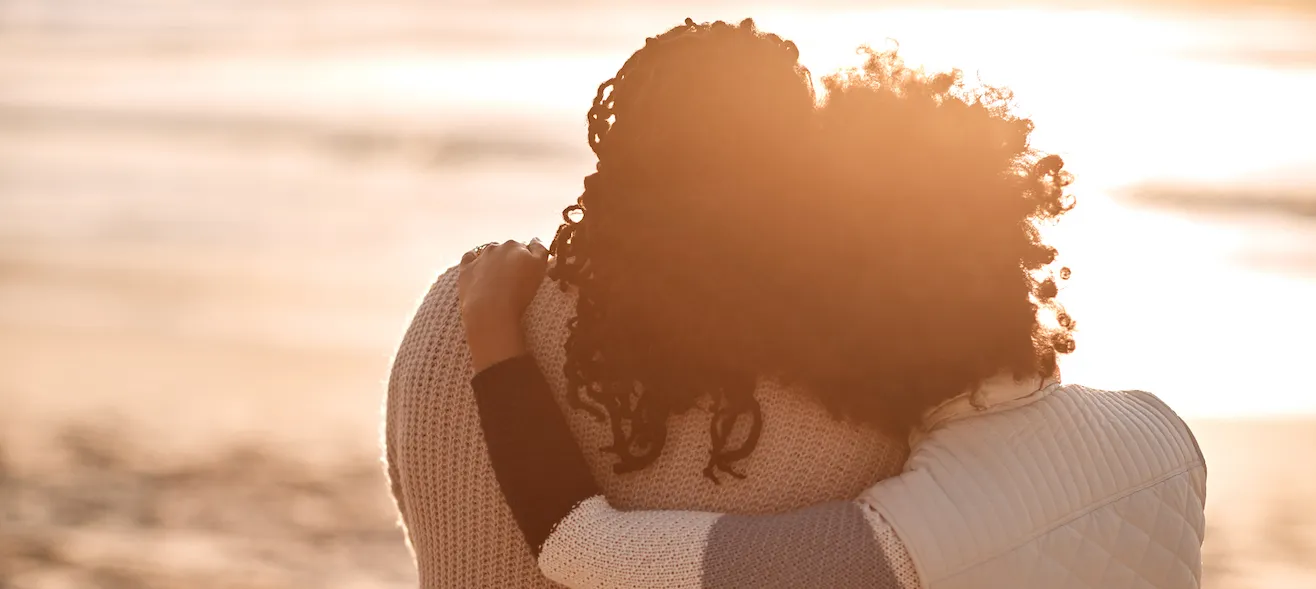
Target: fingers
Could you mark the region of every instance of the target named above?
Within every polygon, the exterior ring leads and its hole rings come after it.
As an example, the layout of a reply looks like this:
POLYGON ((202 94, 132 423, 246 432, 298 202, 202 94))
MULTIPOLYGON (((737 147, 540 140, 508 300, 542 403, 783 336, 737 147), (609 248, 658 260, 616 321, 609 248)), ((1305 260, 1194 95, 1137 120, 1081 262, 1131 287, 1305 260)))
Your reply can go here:
POLYGON ((536 237, 531 240, 526 246, 527 250, 538 259, 542 261, 546 261, 549 255, 549 251, 547 247, 544 246, 540 240, 536 237))
POLYGON ((537 237, 531 239, 525 246, 515 240, 508 240, 502 243, 492 242, 481 245, 465 253, 461 259, 461 265, 470 264, 483 255, 494 252, 507 251, 516 248, 523 248, 530 252, 535 258, 545 261, 550 257, 548 249, 537 237))
POLYGON ((486 250, 497 246, 496 242, 490 242, 479 246, 465 253, 460 261, 462 265, 468 264, 476 260, 486 250))

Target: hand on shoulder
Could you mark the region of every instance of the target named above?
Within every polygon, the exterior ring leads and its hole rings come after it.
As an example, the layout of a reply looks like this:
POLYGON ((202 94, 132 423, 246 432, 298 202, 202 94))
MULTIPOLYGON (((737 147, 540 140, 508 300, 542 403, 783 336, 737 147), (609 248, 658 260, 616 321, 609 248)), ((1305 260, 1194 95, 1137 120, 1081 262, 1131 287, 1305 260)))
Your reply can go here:
POLYGON ((487 244, 467 252, 463 257, 459 268, 458 287, 463 323, 475 373, 500 362, 526 353, 521 317, 538 290, 547 268, 549 252, 536 238, 526 244, 511 240, 498 244, 487 244))

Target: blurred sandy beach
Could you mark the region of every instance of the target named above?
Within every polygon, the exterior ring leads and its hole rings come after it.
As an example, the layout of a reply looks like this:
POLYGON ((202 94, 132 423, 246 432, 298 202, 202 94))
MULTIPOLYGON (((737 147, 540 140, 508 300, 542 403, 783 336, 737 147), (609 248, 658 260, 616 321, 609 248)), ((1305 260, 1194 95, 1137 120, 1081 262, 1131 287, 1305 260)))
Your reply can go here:
POLYGON ((1227 3, 1170 2, 1154 13, 1115 8, 1073 11, 864 8, 835 1, 806 13, 778 7, 626 8, 578 3, 552 10, 519 2, 488 6, 437 3, 69 1, 11 0, 0 4, 0 588, 377 588, 414 586, 414 574, 377 461, 380 403, 392 351, 429 281, 470 246, 494 239, 548 237, 593 165, 581 122, 596 87, 648 36, 682 20, 755 16, 763 28, 799 42, 803 61, 819 73, 843 63, 854 45, 897 37, 909 61, 959 67, 1015 89, 1038 125, 1039 148, 1058 150, 1078 174, 1079 209, 1054 231, 1075 277, 1063 296, 1080 323, 1079 352, 1063 367, 1070 381, 1156 391, 1194 422, 1210 466, 1207 587, 1300 589, 1316 585, 1316 477, 1302 459, 1316 444, 1316 386, 1307 374, 1316 350, 1316 116, 1316 14, 1281 4, 1241 12, 1227 3))

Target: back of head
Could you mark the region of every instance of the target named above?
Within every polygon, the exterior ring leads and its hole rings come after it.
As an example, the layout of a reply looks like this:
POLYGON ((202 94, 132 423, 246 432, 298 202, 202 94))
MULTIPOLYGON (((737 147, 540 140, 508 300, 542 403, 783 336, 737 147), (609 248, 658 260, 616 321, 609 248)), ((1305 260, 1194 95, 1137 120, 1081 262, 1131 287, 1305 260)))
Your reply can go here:
POLYGON ((687 19, 686 23, 647 41, 600 90, 588 115, 590 145, 598 156, 597 173, 585 178, 585 193, 564 212, 565 222, 554 241, 554 277, 578 289, 577 315, 570 325, 566 373, 578 406, 612 422, 619 473, 649 465, 664 445, 666 416, 687 409, 713 388, 735 389, 736 395, 714 394, 721 399, 737 399, 736 410, 751 408, 754 373, 746 363, 736 364, 729 342, 745 336, 743 328, 731 328, 718 313, 735 301, 717 298, 720 292, 710 280, 721 268, 748 259, 742 253, 763 246, 744 239, 753 231, 740 215, 754 209, 754 199, 776 192, 782 169, 793 169, 793 143, 809 135, 815 100, 808 72, 799 66, 796 46, 773 35, 759 33, 752 22, 697 24, 687 19), (727 231, 737 223, 746 231, 727 231))
POLYGON ((807 214, 799 215, 797 229, 782 245, 794 255, 779 261, 780 271, 803 279, 795 300, 813 301, 803 313, 812 325, 786 329, 775 337, 796 343, 776 360, 791 377, 803 378, 823 401, 844 416, 880 423, 901 431, 917 424, 926 410, 952 397, 976 389, 983 380, 1005 373, 1021 379, 1054 375, 1058 355, 1073 351, 1073 321, 1055 301, 1058 280, 1068 279, 1068 268, 1051 268, 1058 252, 1040 238, 1038 225, 1056 219, 1074 205, 1064 188, 1071 182, 1059 156, 1044 156, 1029 146, 1033 123, 1010 112, 1012 95, 1002 88, 966 88, 958 71, 930 74, 906 66, 894 51, 865 50, 865 65, 824 78, 825 100, 818 110, 817 173, 807 214))
POLYGON ((865 69, 827 78, 828 99, 818 106, 794 45, 754 30, 753 23, 697 25, 689 22, 647 42, 601 89, 589 114, 590 142, 600 161, 554 242, 555 278, 578 289, 577 315, 570 325, 565 370, 578 407, 611 421, 618 473, 645 467, 659 454, 665 441, 667 416, 707 399, 713 415, 711 477, 752 451, 763 423, 753 392, 758 377, 798 382, 842 417, 882 425, 898 435, 915 423, 923 410, 1005 370, 1021 377, 1054 371, 1055 353, 1072 347, 1067 316, 1055 333, 1039 327, 1037 308, 1050 303, 1056 283, 1033 275, 1052 261, 1055 251, 1040 243, 1033 221, 1064 212, 1059 159, 1036 157, 1026 145, 1031 123, 1009 115, 1001 92, 968 93, 953 74, 929 76, 907 69, 891 54, 872 54, 865 69))

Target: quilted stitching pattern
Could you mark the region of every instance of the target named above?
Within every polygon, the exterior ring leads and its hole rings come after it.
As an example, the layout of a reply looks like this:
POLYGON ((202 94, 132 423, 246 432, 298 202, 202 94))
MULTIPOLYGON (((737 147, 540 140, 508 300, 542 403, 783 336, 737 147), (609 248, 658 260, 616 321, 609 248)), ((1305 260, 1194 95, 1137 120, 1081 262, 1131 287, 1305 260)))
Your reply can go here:
POLYGON ((1145 393, 1114 393, 1069 386, 1020 409, 953 422, 932 433, 914 452, 905 475, 879 484, 863 498, 890 520, 906 543, 926 587, 958 587, 1190 588, 1200 586, 1200 549, 1204 533, 1205 465, 1186 425, 1156 398, 1145 393))

